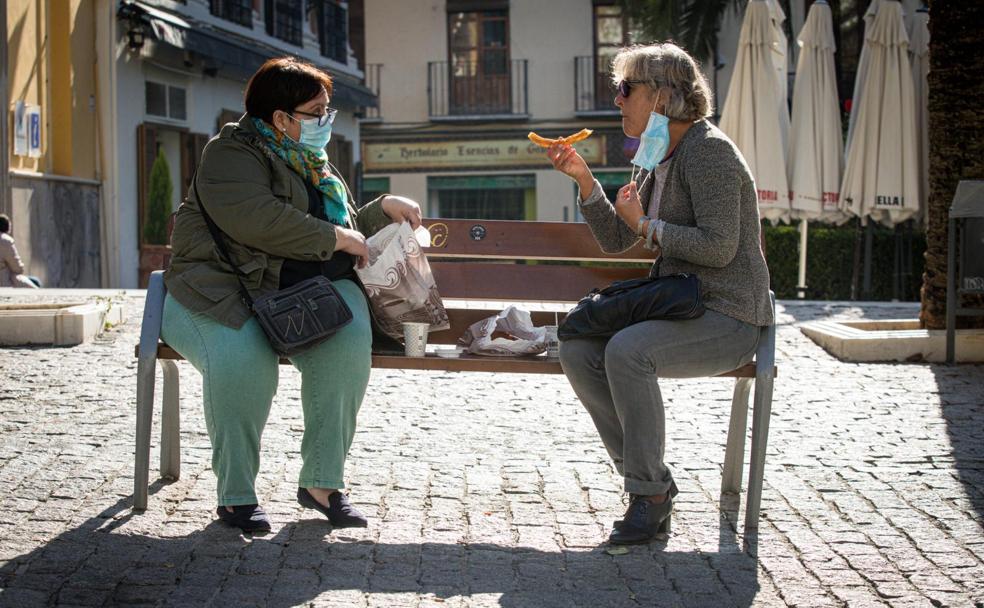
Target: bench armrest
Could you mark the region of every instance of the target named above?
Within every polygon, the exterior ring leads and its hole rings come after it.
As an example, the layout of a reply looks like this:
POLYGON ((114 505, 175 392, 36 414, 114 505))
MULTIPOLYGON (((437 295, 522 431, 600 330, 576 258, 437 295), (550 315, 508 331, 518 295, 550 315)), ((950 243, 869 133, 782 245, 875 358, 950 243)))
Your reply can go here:
POLYGON ((771 289, 769 293, 773 312, 773 324, 761 328, 760 332, 760 337, 755 359, 757 371, 756 375, 760 378, 775 378, 775 349, 776 327, 775 322, 776 316, 775 294, 771 289))
POLYGON ((146 296, 140 336, 139 350, 140 354, 154 354, 155 358, 161 329, 163 308, 166 293, 166 289, 163 279, 163 271, 153 271, 150 276, 146 296))

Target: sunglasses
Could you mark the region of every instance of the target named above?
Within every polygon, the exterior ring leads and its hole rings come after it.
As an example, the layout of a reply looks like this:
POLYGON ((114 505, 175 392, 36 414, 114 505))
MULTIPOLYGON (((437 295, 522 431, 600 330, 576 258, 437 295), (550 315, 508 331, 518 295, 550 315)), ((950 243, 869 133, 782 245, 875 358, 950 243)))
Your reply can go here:
POLYGON ((641 80, 622 80, 618 82, 617 87, 618 94, 624 98, 628 98, 631 91, 632 85, 637 84, 643 84, 647 81, 641 80))
POLYGON ((326 108, 325 113, 321 114, 310 113, 298 110, 294 110, 294 113, 310 117, 319 119, 317 124, 320 127, 333 122, 339 110, 332 108, 326 108))

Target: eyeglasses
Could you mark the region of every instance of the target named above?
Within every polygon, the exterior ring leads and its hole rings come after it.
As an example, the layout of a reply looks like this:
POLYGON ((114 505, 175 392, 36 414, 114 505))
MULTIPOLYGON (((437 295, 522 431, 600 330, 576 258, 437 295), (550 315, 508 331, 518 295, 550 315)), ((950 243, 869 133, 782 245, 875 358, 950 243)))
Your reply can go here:
POLYGON ((647 81, 641 80, 622 80, 618 82, 617 87, 618 94, 624 98, 628 98, 630 94, 632 85, 637 84, 643 84, 647 81))
MULTIPOLYGON (((333 122, 339 110, 332 108, 326 108, 325 113, 321 114, 310 113, 298 110, 294 110, 294 113, 310 117, 319 119, 317 123, 319 127, 333 122)), ((295 118, 292 115, 291 118, 295 118)))

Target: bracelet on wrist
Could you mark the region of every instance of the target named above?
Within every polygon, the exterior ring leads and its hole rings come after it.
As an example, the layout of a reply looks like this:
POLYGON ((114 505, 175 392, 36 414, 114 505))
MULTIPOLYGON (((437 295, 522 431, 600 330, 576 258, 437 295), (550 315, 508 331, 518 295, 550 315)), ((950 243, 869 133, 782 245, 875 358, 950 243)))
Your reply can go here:
POLYGON ((640 237, 644 236, 643 228, 646 221, 649 220, 651 221, 651 218, 643 214, 639 219, 637 223, 635 232, 640 237))
POLYGON ((645 238, 644 247, 650 250, 655 250, 658 245, 654 240, 654 238, 657 227, 658 222, 654 220, 651 221, 645 238))

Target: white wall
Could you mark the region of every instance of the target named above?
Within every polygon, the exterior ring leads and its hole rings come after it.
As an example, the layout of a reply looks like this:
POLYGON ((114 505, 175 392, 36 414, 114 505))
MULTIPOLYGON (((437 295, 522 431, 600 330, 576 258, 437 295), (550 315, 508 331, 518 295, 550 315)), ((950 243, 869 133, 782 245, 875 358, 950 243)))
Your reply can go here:
POLYGON ((510 33, 510 51, 512 59, 526 59, 528 68, 529 110, 534 120, 569 119, 574 118, 574 73, 576 56, 589 56, 593 54, 592 25, 592 5, 587 0, 550 0, 552 1, 511 2, 509 15, 510 33))
POLYGON ((429 61, 447 61, 447 18, 444 0, 385 1, 371 0, 365 4, 366 40, 366 63, 382 65, 381 71, 380 114, 387 123, 419 122, 428 120, 427 70, 429 61))
POLYGON ((119 284, 112 287, 136 288, 138 284, 139 243, 138 238, 138 185, 137 162, 137 128, 144 118, 144 100, 145 96, 143 71, 140 59, 130 56, 124 49, 126 44, 119 44, 122 53, 117 62, 116 142, 117 169, 119 262, 119 284))
POLYGON ((568 209, 567 221, 574 221, 574 206, 576 202, 574 194, 575 182, 565 175, 554 170, 536 172, 537 206, 537 220, 542 221, 564 221, 564 207, 568 209))
POLYGON ((394 174, 389 176, 390 182, 390 193, 397 195, 404 196, 414 200, 420 204, 424 214, 427 215, 429 211, 427 207, 427 176, 423 174, 394 174))

